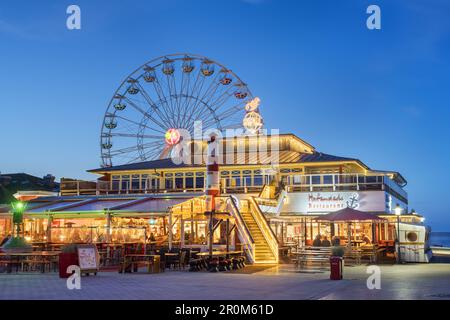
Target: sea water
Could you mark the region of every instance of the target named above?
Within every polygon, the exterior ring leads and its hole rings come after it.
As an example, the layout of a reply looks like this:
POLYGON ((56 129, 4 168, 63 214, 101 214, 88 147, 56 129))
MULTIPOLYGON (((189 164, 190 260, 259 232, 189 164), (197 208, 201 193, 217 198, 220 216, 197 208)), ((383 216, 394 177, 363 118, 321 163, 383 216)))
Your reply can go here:
POLYGON ((430 235, 430 244, 431 246, 435 246, 450 247, 450 232, 431 232, 430 235))

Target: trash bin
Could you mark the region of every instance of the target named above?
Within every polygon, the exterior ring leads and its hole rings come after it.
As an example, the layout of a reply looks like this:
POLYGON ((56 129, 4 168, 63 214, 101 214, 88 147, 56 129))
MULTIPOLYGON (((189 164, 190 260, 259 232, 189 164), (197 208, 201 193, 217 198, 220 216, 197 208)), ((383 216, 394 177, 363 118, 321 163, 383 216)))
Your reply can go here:
POLYGON ((343 277, 343 265, 342 261, 343 261, 342 257, 338 256, 333 256, 331 257, 330 258, 330 279, 333 280, 341 280, 343 277))

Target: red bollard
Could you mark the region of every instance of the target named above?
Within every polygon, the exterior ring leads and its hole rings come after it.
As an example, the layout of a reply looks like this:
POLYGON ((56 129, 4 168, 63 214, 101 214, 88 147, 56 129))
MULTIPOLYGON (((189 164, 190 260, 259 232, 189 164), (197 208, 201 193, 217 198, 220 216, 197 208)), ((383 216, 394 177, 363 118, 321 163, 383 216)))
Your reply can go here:
POLYGON ((330 257, 330 280, 342 280, 343 276, 343 265, 342 261, 343 261, 342 257, 337 256, 334 256, 330 257))

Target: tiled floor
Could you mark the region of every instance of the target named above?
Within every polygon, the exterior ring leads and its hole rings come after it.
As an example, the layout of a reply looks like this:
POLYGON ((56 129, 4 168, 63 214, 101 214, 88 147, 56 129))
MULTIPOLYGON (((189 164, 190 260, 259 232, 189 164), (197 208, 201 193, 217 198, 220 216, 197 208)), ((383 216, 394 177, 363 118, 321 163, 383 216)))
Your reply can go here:
POLYGON ((299 273, 290 265, 282 265, 244 274, 231 272, 221 273, 170 271, 159 274, 120 274, 116 272, 100 272, 97 276, 81 277, 81 290, 68 290, 66 284, 66 280, 58 278, 58 274, 0 274, 0 299, 389 299, 450 299, 450 264, 429 264, 419 265, 381 266, 381 290, 369 290, 366 285, 367 275, 367 266, 345 267, 343 281, 329 281, 329 273, 299 273))

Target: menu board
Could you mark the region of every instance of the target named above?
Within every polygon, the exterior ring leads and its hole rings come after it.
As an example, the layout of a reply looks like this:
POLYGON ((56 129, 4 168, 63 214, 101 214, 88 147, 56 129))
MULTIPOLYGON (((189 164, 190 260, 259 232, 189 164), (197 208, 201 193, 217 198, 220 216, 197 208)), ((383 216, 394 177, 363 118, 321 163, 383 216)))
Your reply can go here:
POLYGON ((77 248, 78 252, 79 266, 81 271, 89 271, 94 272, 98 271, 99 267, 99 256, 97 248, 95 245, 79 245, 77 248))

